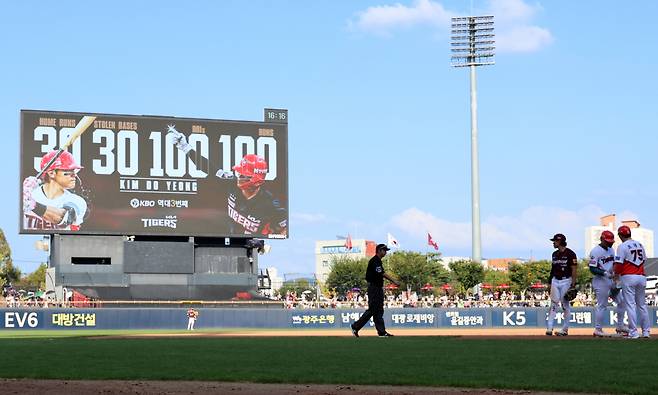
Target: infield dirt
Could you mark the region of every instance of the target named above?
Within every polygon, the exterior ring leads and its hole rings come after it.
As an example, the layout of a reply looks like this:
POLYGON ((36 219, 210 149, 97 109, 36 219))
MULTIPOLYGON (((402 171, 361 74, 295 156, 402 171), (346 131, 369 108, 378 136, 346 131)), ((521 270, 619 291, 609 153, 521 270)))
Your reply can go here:
MULTIPOLYGON (((417 329, 389 329, 395 336, 446 336, 467 339, 506 338, 548 340, 589 339, 598 340, 592 336, 593 330, 589 328, 574 328, 569 330, 569 336, 565 337, 549 336, 545 335, 545 328, 497 328, 475 329, 432 329, 421 328, 417 329)), ((343 330, 335 329, 266 330, 254 330, 246 329, 226 330, 219 332, 193 331, 182 333, 182 332, 143 334, 98 337, 98 339, 148 337, 325 337, 330 336, 349 337, 353 335, 348 328, 343 330)), ((376 330, 365 328, 359 332, 360 337, 376 337, 376 330)), ((611 335, 614 331, 609 328, 605 331, 611 335)))
POLYGON ((55 395, 63 395, 78 394, 82 395, 101 394, 128 394, 143 395, 166 394, 176 395, 189 394, 222 394, 259 395, 263 394, 274 395, 303 395, 307 394, 340 395, 360 394, 371 395, 390 395, 394 394, 419 395, 437 394, 442 395, 516 395, 527 394, 550 395, 569 395, 568 393, 540 392, 517 390, 483 389, 426 387, 392 386, 330 385, 232 383, 218 382, 160 381, 93 381, 49 380, 15 380, 1 379, 0 384, 2 393, 11 394, 40 395, 44 394, 55 395))

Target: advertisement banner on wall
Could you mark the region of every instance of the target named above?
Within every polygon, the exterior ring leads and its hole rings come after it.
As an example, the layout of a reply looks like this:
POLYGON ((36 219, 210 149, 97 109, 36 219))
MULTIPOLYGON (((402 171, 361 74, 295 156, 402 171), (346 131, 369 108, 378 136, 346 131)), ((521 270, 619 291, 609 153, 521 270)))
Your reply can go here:
MULTIPOLYGON (((38 309, 0 309, 0 330, 69 329, 185 329, 188 323, 187 308, 104 308, 91 309, 68 308, 38 309)), ((385 310, 384 319, 387 328, 403 329, 434 328, 440 329, 535 328, 541 337, 544 333, 548 308, 490 309, 429 309, 397 308, 385 310)), ((220 328, 319 328, 343 330, 345 334, 350 334, 349 328, 363 313, 365 309, 261 309, 253 308, 209 308, 199 309, 200 315, 194 327, 199 329, 220 328)), ((593 328, 594 307, 576 308, 570 315, 570 328, 593 328)), ((617 316, 611 312, 605 315, 604 327, 617 327, 617 316)), ((658 308, 648 307, 651 327, 656 327, 658 323, 658 308)), ((563 313, 556 316, 556 328, 560 328, 564 319, 563 313)), ((375 331, 372 319, 363 328, 367 331, 375 331)))
POLYGON ((265 109, 265 122, 218 120, 169 117, 35 111, 21 110, 20 187, 22 202, 20 214, 20 233, 28 234, 73 233, 77 234, 241 237, 288 238, 288 137, 287 110, 265 109))
POLYGON ((491 325, 488 319, 489 311, 481 309, 452 309, 441 312, 441 321, 440 325, 446 327, 482 327, 491 325))

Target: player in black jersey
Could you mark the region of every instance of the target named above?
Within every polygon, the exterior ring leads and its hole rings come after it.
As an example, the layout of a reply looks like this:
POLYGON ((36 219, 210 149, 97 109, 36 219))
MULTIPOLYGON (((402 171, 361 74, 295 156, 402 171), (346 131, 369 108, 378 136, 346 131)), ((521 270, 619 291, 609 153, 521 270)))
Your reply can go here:
MULTIPOLYGON (((273 195, 270 191, 264 188, 265 178, 268 172, 267 162, 260 156, 253 154, 247 154, 242 159, 239 164, 233 167, 237 178, 230 172, 217 171, 216 175, 223 179, 231 179, 236 178, 237 182, 233 190, 229 193, 226 201, 227 213, 231 219, 230 234, 249 234, 274 238, 280 237, 284 238, 287 234, 287 211, 273 195)), ((178 149, 182 151, 202 169, 209 169, 208 160, 202 156, 197 154, 187 142, 186 136, 177 131, 171 124, 168 128, 168 138, 178 149)))
POLYGON ((578 261, 575 253, 567 247, 566 235, 558 233, 553 236, 550 240, 556 250, 552 255, 552 265, 549 279, 551 304, 547 318, 547 326, 546 335, 552 335, 554 322, 556 317, 558 308, 561 306, 564 314, 562 329, 555 332, 556 336, 567 336, 571 314, 570 305, 570 300, 566 298, 567 292, 571 288, 575 288, 577 277, 577 265, 578 261))
POLYGON ((371 258, 368 264, 365 277, 368 284, 368 288, 367 292, 368 298, 368 308, 357 321, 351 325, 352 336, 359 337, 359 331, 372 317, 379 337, 392 337, 394 336, 386 331, 383 317, 384 311, 384 296, 383 285, 384 277, 399 287, 399 282, 385 272, 382 261, 382 258, 386 256, 387 252, 390 250, 386 244, 378 244, 376 247, 376 255, 371 258))
POLYGON ((229 194, 227 204, 228 215, 233 221, 233 231, 237 233, 254 234, 267 236, 272 235, 285 236, 287 231, 286 209, 282 207, 278 199, 274 198, 270 191, 263 188, 268 168, 264 159, 254 154, 249 154, 244 156, 239 165, 232 167, 237 175, 237 188, 229 194))

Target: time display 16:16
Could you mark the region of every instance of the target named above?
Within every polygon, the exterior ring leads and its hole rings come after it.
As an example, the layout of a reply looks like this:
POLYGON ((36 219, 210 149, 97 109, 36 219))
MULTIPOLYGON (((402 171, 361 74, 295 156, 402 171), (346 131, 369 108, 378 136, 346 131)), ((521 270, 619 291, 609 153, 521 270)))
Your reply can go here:
MULTIPOLYGON (((131 130, 122 130, 115 132, 109 129, 97 129, 92 132, 92 142, 99 148, 95 155, 96 159, 92 159, 92 169, 95 174, 110 175, 116 172, 123 176, 133 176, 139 174, 139 145, 138 132, 131 130)), ((277 176, 277 141, 271 136, 261 136, 257 138, 250 136, 233 136, 223 134, 215 143, 221 151, 221 164, 210 163, 210 167, 226 172, 232 172, 232 166, 238 164, 244 155, 257 154, 268 161, 266 180, 274 180, 277 176)), ((148 176, 156 177, 163 176, 204 178, 208 176, 208 172, 199 169, 193 161, 175 147, 166 137, 166 132, 152 131, 149 136, 153 159, 148 176)), ((53 127, 39 126, 34 129, 34 141, 41 142, 41 155, 33 158, 34 171, 40 171, 41 156, 65 143, 71 135, 73 128, 62 128, 59 132, 53 127)), ((188 138, 188 142, 198 155, 208 159, 210 147, 208 135, 192 133, 188 138)), ((82 155, 79 137, 72 145, 70 150, 77 163, 81 163, 82 155)))

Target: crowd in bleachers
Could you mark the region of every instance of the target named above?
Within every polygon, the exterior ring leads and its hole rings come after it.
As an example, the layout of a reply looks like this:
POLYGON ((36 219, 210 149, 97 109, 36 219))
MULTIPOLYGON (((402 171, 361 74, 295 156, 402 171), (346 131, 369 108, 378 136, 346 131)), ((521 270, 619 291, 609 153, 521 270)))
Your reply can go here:
MULTIPOLYGON (((513 293, 509 291, 481 292, 465 298, 458 295, 445 293, 439 294, 410 291, 386 292, 385 299, 385 307, 390 308, 480 308, 541 307, 550 308, 550 298, 548 291, 539 291, 527 292, 522 295, 513 293)), ((310 293, 299 296, 294 292, 289 291, 281 298, 285 307, 290 309, 295 308, 301 309, 310 308, 368 308, 367 296, 366 292, 349 291, 344 295, 334 296, 327 298, 321 297, 319 301, 310 293)), ((597 304, 592 293, 586 292, 579 292, 577 296, 572 302, 572 307, 593 307, 597 304)), ((650 294, 647 297, 647 305, 651 306, 656 305, 656 295, 650 294)))
POLYGON ((55 299, 54 291, 47 293, 40 289, 26 291, 21 289, 17 289, 10 283, 5 283, 2 288, 2 294, 3 298, 0 302, 0 307, 13 308, 51 308, 55 307, 59 308, 78 307, 97 307, 88 301, 89 299, 71 289, 63 288, 63 300, 59 301, 55 299))
MULTIPOLYGON (((390 308, 471 308, 550 307, 550 299, 547 291, 530 291, 522 295, 505 290, 489 292, 480 292, 468 297, 462 297, 458 294, 408 291, 386 291, 385 298, 385 307, 390 308)), ((87 298, 80 300, 83 296, 76 298, 73 291, 64 289, 64 301, 54 301, 54 295, 46 295, 42 290, 32 291, 16 290, 11 284, 3 286, 2 290, 3 298, 0 307, 13 308, 92 307, 100 307, 100 302, 96 303, 87 298)), ((304 292, 298 295, 295 291, 288 291, 279 298, 287 309, 334 308, 368 308, 367 293, 355 290, 348 291, 343 295, 332 295, 328 298, 321 295, 318 301, 315 294, 309 291, 304 292)), ((576 298, 572 303, 572 307, 594 307, 596 303, 592 293, 586 292, 579 292, 576 298)), ((657 302, 656 294, 647 294, 646 299, 648 306, 655 306, 657 302)))
POLYGON ((17 290, 10 284, 6 284, 3 287, 2 292, 5 307, 10 308, 33 307, 50 307, 49 301, 41 290, 31 291, 17 290))

